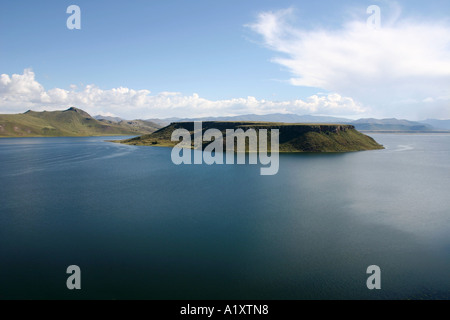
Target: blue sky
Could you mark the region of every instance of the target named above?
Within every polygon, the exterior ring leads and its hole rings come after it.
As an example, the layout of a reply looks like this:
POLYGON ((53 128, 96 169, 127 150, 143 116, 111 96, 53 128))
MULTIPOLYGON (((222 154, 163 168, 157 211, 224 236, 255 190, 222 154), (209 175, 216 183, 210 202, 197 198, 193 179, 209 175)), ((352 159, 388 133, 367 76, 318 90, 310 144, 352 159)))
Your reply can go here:
MULTIPOLYGON (((248 113, 294 112, 300 114, 332 114, 357 118, 365 116, 417 118, 431 117, 450 118, 449 108, 450 92, 444 88, 449 81, 450 46, 446 39, 433 42, 424 36, 414 39, 414 25, 435 34, 448 32, 450 5, 449 1, 279 1, 269 0, 241 1, 220 0, 162 1, 24 1, 3 1, 0 5, 0 73, 3 79, 0 83, 0 113, 22 112, 28 109, 47 110, 63 109, 69 105, 75 105, 92 113, 110 114, 130 118, 212 115, 227 115, 248 113), (411 84, 405 85, 411 75, 400 71, 387 75, 385 84, 376 73, 366 75, 363 81, 357 69, 351 72, 340 56, 314 57, 314 52, 335 52, 343 50, 338 44, 352 36, 346 46, 351 49, 347 57, 350 64, 372 48, 356 43, 364 35, 354 36, 369 16, 365 11, 372 3, 381 7, 382 44, 397 39, 411 39, 404 45, 412 51, 432 43, 430 51, 411 58, 405 69, 420 62, 423 57, 434 60, 425 65, 411 84), (81 8, 81 30, 68 30, 66 8, 73 3, 81 8), (436 83, 430 90, 417 91, 421 80, 436 83), (326 42, 321 44, 310 39, 315 35, 326 42), (343 69, 341 78, 333 75, 343 69), (308 69, 315 65, 325 68, 308 69), (444 70, 436 75, 436 69, 444 70), (398 84, 398 90, 390 90, 398 84)), ((376 63, 379 70, 389 69, 389 64, 384 64, 383 54, 390 57, 387 51, 360 64, 376 63)), ((404 60, 400 56, 390 64, 399 66, 404 60)), ((398 47, 394 54, 404 47, 398 47)))

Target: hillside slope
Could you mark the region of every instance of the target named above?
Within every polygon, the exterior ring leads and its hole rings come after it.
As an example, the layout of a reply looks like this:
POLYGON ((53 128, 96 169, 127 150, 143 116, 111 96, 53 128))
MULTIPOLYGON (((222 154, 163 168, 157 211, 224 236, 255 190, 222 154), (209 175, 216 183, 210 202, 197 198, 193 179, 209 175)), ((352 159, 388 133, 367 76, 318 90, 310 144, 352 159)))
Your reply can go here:
MULTIPOLYGON (((256 129, 256 133, 260 129, 279 129, 279 136, 280 152, 342 152, 383 149, 374 139, 359 132, 351 125, 313 124, 293 124, 261 122, 202 122, 202 129, 203 132, 211 128, 217 129, 221 131, 224 137, 224 146, 226 142, 225 133, 227 129, 237 129, 241 128, 245 131, 250 128, 256 129)), ((173 147, 179 143, 171 140, 172 131, 182 128, 188 130, 191 134, 191 139, 193 142, 194 128, 194 122, 173 123, 151 134, 117 142, 133 145, 164 146, 173 147)), ((210 142, 204 142, 203 146, 207 146, 210 142)))
POLYGON ((109 121, 98 121, 82 110, 73 107, 63 111, 41 112, 28 111, 22 114, 8 114, 0 115, 0 137, 31 137, 35 136, 39 137, 52 136, 91 136, 114 135, 135 135, 151 133, 162 127, 151 122, 141 121, 122 121, 118 123, 114 123, 109 121))

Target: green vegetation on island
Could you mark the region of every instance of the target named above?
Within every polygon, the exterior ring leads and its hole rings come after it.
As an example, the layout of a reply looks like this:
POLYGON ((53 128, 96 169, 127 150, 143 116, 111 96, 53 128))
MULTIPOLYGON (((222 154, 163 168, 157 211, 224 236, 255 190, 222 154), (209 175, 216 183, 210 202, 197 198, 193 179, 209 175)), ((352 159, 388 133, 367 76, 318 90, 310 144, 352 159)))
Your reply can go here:
POLYGON ((96 120, 83 110, 72 107, 63 111, 49 111, 38 112, 30 111, 20 114, 6 114, 0 115, 0 137, 38 137, 77 136, 101 136, 124 135, 138 135, 151 133, 162 127, 152 122, 140 120, 114 122, 105 120, 96 120))
MULTIPOLYGON (((331 124, 299 124, 285 123, 263 122, 246 122, 208 121, 202 123, 202 129, 203 133, 209 129, 217 129, 222 132, 224 139, 223 143, 226 144, 226 130, 231 129, 235 130, 240 129, 246 130, 252 128, 257 132, 261 129, 267 129, 268 134, 273 129, 279 129, 279 152, 345 152, 369 150, 383 149, 383 146, 379 144, 372 138, 357 131, 353 125, 331 124)), ((130 139, 117 141, 125 144, 143 146, 158 146, 173 147, 179 143, 179 141, 171 141, 172 132, 177 129, 187 129, 191 135, 191 141, 194 141, 194 122, 175 122, 153 133, 130 139)), ((203 148, 210 143, 208 142, 203 142, 203 148)))

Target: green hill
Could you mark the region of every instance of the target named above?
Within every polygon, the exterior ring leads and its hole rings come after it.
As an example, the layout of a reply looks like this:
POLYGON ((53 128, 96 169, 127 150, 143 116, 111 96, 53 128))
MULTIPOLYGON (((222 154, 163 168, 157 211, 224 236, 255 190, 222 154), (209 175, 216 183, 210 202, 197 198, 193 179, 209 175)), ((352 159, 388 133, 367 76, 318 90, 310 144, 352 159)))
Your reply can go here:
MULTIPOLYGON (((211 121, 202 123, 203 132, 211 128, 217 129, 221 131, 224 137, 224 145, 226 142, 225 135, 226 129, 237 129, 241 128, 245 131, 250 128, 256 129, 257 133, 259 129, 275 129, 279 129, 279 143, 280 152, 344 152, 368 150, 383 149, 383 147, 370 137, 359 132, 352 125, 316 124, 294 124, 263 122, 220 122, 211 121)), ((179 142, 171 140, 172 131, 182 128, 188 130, 191 134, 191 139, 193 142, 194 128, 194 122, 177 122, 163 128, 151 134, 117 142, 133 145, 174 147, 179 142)), ((210 142, 204 142, 205 147, 210 142)))
POLYGON ((52 136, 92 136, 115 135, 138 135, 151 133, 162 127, 154 123, 140 120, 130 121, 122 121, 118 123, 107 121, 98 121, 82 110, 73 107, 63 111, 41 112, 28 111, 22 114, 8 114, 0 115, 0 137, 31 137, 35 136, 39 137, 52 136))

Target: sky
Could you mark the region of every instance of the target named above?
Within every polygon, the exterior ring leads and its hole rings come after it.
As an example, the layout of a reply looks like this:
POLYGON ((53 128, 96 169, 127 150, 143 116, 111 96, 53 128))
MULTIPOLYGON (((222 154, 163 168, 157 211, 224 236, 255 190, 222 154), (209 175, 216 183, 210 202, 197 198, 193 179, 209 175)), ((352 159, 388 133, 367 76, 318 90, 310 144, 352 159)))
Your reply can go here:
POLYGON ((30 1, 18 0, 0 2, 0 113, 20 113, 29 110, 60 110, 75 106, 95 115, 99 114, 134 119, 181 117, 225 116, 248 114, 288 113, 337 116, 351 118, 400 118, 414 120, 450 118, 450 6, 449 0, 350 1, 321 0, 315 1, 256 0, 135 0, 131 1, 77 0, 30 1), (73 13, 66 10, 71 4, 80 7, 80 29, 68 29, 67 24, 73 13), (375 4, 379 9, 380 24, 376 24, 377 12, 367 9, 375 4))

